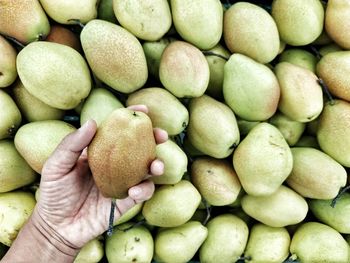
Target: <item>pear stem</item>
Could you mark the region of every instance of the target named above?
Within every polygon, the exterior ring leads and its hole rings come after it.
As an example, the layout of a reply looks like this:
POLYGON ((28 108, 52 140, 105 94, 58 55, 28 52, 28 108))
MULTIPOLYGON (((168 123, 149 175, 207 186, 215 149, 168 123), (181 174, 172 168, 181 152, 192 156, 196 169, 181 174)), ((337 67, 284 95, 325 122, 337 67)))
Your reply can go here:
POLYGON ((203 222, 204 227, 208 222, 211 216, 211 206, 209 206, 209 204, 205 201, 207 200, 203 199, 204 204, 205 204, 207 215, 204 221, 203 222))
POLYGON ((109 220, 109 224, 107 232, 107 235, 110 236, 113 234, 113 230, 114 216, 116 205, 116 200, 113 198, 111 201, 111 207, 109 220))
POLYGON ((250 256, 242 256, 238 258, 238 261, 245 261, 243 262, 247 261, 251 261, 252 259, 252 257, 250 256))
POLYGON ((319 60, 323 57, 322 56, 318 49, 313 46, 310 46, 310 48, 315 55, 318 60, 319 60))
POLYGON ((86 26, 82 23, 81 22, 79 19, 69 19, 68 22, 74 22, 78 25, 79 25, 82 29, 86 26))
POLYGON ((350 185, 349 184, 348 186, 341 188, 338 194, 337 195, 332 201, 330 205, 334 208, 337 202, 343 194, 349 190, 350 189, 350 185))
POLYGON ((229 58, 226 57, 220 54, 214 53, 216 52, 208 51, 202 51, 202 53, 206 56, 216 56, 221 58, 227 61, 229 58))
POLYGON ((334 105, 335 103, 334 99, 329 91, 328 87, 327 86, 322 79, 319 78, 317 81, 318 83, 322 88, 322 89, 326 95, 330 103, 330 105, 334 105))
POLYGON ((20 41, 13 37, 9 36, 4 36, 6 39, 13 43, 21 49, 22 49, 26 46, 20 42, 20 41))

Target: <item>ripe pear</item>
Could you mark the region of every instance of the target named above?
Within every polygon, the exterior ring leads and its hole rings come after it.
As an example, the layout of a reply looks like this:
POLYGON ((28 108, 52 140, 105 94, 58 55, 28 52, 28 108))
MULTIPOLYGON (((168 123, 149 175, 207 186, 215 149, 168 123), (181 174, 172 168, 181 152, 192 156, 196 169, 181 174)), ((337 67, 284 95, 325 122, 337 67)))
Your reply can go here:
POLYGON ((212 48, 219 42, 222 35, 223 25, 223 9, 220 0, 170 0, 171 8, 174 25, 176 30, 183 39, 202 50, 207 50, 212 48))
POLYGON ((292 255, 291 259, 296 259, 300 262, 328 262, 347 263, 349 259, 349 247, 346 241, 339 232, 327 225, 317 222, 308 222, 301 225, 294 234, 291 242, 290 251, 292 255))
POLYGON ((63 121, 57 120, 47 120, 45 121, 40 121, 28 123, 20 127, 15 136, 14 141, 16 148, 18 151, 32 168, 38 173, 40 174, 43 166, 46 161, 53 152, 64 137, 70 133, 75 131, 77 129, 73 126, 63 121))
POLYGON ((299 48, 291 48, 284 51, 283 51, 279 57, 279 62, 288 62, 295 65, 305 68, 315 73, 316 71, 317 58, 311 53, 303 49, 299 48))
POLYGON ((190 221, 180 226, 171 228, 161 228, 155 237, 155 252, 154 258, 159 262, 186 263, 190 261, 193 257, 208 235, 208 229, 199 222, 195 221, 190 221))
POLYGON ((233 155, 233 166, 244 189, 249 195, 260 196, 265 196, 270 195, 276 191, 288 176, 291 172, 293 163, 291 151, 286 141, 280 131, 272 125, 267 123, 260 123, 253 128, 238 146, 233 155))
POLYGON ((199 257, 201 263, 210 263, 214 262, 219 263, 232 263, 236 262, 243 253, 247 243, 249 230, 245 222, 237 216, 229 214, 222 214, 215 217, 208 222, 207 226, 208 232, 208 236, 199 250, 199 257))
POLYGON ((13 100, 10 95, 5 92, 5 91, 0 89, 0 120, 1 118, 0 127, 0 140, 5 138, 9 138, 14 136, 21 123, 22 119, 21 113, 18 108, 16 104, 13 100))
POLYGON ((199 158, 193 161, 191 168, 191 180, 202 196, 208 203, 214 206, 221 206, 228 205, 232 203, 236 200, 241 189, 241 185, 235 172, 231 164, 225 160, 222 160, 209 157, 202 157, 204 158, 199 158))
POLYGON ((82 247, 75 259, 73 263, 98 263, 103 258, 104 254, 104 250, 102 242, 97 238, 91 240, 82 247))
POLYGON ((5 38, 0 35, 0 88, 2 88, 10 86, 15 80, 17 78, 16 61, 17 52, 12 46, 5 38))
POLYGON ((318 146, 317 138, 313 136, 306 135, 302 135, 304 136, 301 136, 297 143, 293 146, 296 147, 311 147, 316 149, 320 149, 319 144, 318 146))
POLYGON ((91 119, 95 120, 98 126, 116 109, 120 108, 124 108, 124 105, 115 97, 113 93, 103 88, 95 88, 91 90, 89 95, 85 101, 82 107, 80 115, 80 124, 83 125, 87 120, 91 119))
POLYGON ((245 2, 239 2, 232 5, 224 14, 224 40, 229 50, 233 53, 241 53, 263 64, 270 62, 277 56, 280 46, 280 42, 278 30, 275 22, 269 13, 257 5, 245 2))
POLYGON ((279 62, 275 68, 275 73, 279 82, 281 90, 281 96, 278 107, 280 111, 293 120, 301 122, 308 122, 313 120, 319 116, 323 107, 323 95, 321 86, 317 83, 318 77, 312 72, 304 68, 292 64, 288 62, 279 62))
POLYGON ((274 227, 284 227, 284 226, 296 224, 304 220, 307 214, 308 210, 308 205, 304 198, 300 195, 289 188, 283 185, 281 185, 273 194, 266 196, 255 196, 247 195, 243 196, 241 201, 241 205, 243 209, 248 215, 257 220, 269 226, 274 227))
POLYGON ((329 53, 340 51, 343 51, 343 49, 339 46, 333 42, 330 44, 322 46, 319 50, 319 52, 322 57, 328 54, 329 53))
POLYGON ((143 203, 140 203, 136 204, 131 208, 124 213, 116 220, 115 221, 113 225, 119 225, 129 221, 137 215, 142 211, 143 203))
POLYGON ((104 20, 109 22, 117 24, 117 20, 114 13, 113 6, 113 0, 100 0, 98 6, 98 16, 97 14, 98 19, 104 20))
POLYGON ((276 22, 281 39, 291 46, 301 46, 309 44, 316 40, 322 32, 324 23, 324 9, 320 0, 295 0, 291 2, 288 0, 274 0, 272 3, 272 8, 271 12, 272 16, 276 22))
POLYGON ((280 227, 271 227, 260 223, 256 223, 251 229, 247 245, 244 253, 244 257, 247 258, 245 262, 253 263, 266 262, 273 263, 277 263, 284 262, 287 258, 289 254, 289 248, 291 239, 289 234, 286 228, 280 227))
POLYGON ((235 116, 231 109, 225 104, 206 95, 192 99, 189 106, 190 119, 187 131, 187 135, 192 145, 200 151, 210 156, 218 159, 227 157, 232 153, 234 148, 238 145, 240 138, 238 127, 235 116))
POLYGON ((350 51, 339 51, 337 52, 333 52, 326 55, 321 59, 317 65, 317 73, 320 78, 324 81, 328 88, 331 93, 341 99, 345 100, 350 101, 350 78, 349 74, 350 70, 350 51))
POLYGON ((93 72, 99 79, 115 90, 125 93, 130 93, 142 87, 147 80, 148 74, 146 59, 141 45, 138 39, 128 31, 122 27, 106 21, 95 19, 86 24, 80 35, 81 42, 87 61, 93 72))
POLYGON ((0 11, 1 15, 0 20, 0 33, 14 38, 19 41, 23 44, 27 44, 34 41, 45 39, 50 30, 50 25, 47 17, 41 5, 40 4, 39 0, 25 0, 21 1, 13 0, 0 1, 0 11))
POLYGON ((350 103, 342 100, 335 100, 332 102, 327 102, 320 117, 317 133, 317 139, 321 149, 327 154, 338 162, 342 165, 346 167, 350 167, 350 156, 349 152, 350 144, 350 103))
POLYGON ((182 180, 175 185, 163 185, 156 189, 151 199, 146 201, 143 207, 142 213, 148 223, 152 225, 163 227, 175 227, 183 224, 190 220, 200 203, 201 199, 200 194, 193 184, 186 180, 182 180))
POLYGON ((187 108, 173 95, 165 89, 157 87, 151 87, 142 89, 130 94, 126 102, 126 106, 141 104, 148 106, 148 114, 151 119, 154 126, 161 128, 168 132, 169 135, 176 135, 180 133, 187 127, 189 119, 189 114, 187 108))
POLYGON ((18 191, 12 191, 14 192, 0 193, 0 219, 1 217, 0 226, 0 242, 6 245, 6 246, 10 246, 16 238, 19 231, 29 218, 33 210, 36 203, 33 194, 28 192, 18 191))
POLYGON ((49 33, 47 37, 46 36, 46 41, 53 42, 69 46, 69 47, 73 48, 79 52, 81 52, 81 47, 80 42, 78 36, 68 29, 61 25, 55 24, 53 25, 52 25, 49 33))
POLYGON ((138 112, 125 108, 120 108, 113 111, 99 126, 94 138, 88 148, 88 161, 95 182, 102 194, 106 197, 121 199, 127 197, 129 188, 141 182, 148 173, 150 165, 156 156, 156 143, 154 138, 152 122, 148 116, 142 112, 138 112))
POLYGON ((154 242, 152 236, 150 232, 146 227, 142 226, 135 226, 130 228, 134 223, 128 222, 114 228, 114 233, 106 238, 105 248, 106 256, 109 263, 134 262, 150 263, 152 261, 154 246, 154 242))
POLYGON ((268 119, 276 112, 280 96, 280 89, 278 81, 271 69, 264 65, 244 55, 236 53, 231 56, 224 66, 224 70, 223 93, 225 101, 237 115, 243 119, 250 121, 262 121, 268 119))

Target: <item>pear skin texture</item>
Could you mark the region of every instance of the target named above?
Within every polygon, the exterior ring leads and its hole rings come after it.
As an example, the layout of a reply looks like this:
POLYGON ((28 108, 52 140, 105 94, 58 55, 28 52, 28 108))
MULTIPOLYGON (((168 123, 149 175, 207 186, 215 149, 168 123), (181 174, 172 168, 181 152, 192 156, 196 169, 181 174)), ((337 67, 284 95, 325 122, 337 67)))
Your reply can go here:
POLYGON ((88 66, 84 59, 77 51, 70 47, 61 44, 49 42, 38 41, 30 44, 21 50, 17 56, 17 69, 19 77, 26 89, 35 97, 52 107, 65 110, 72 109, 78 105, 82 100, 88 96, 91 88, 91 79, 88 66))
POLYGON ((231 6, 224 14, 224 27, 223 34, 226 45, 232 53, 240 53, 250 57, 255 60, 263 64, 270 62, 277 56, 280 46, 280 40, 276 24, 270 14, 262 8, 250 3, 240 2, 231 6))
POLYGON ((199 250, 199 257, 201 263, 210 263, 214 262, 219 263, 235 263, 238 259, 243 253, 248 239, 249 230, 246 224, 243 220, 236 216, 231 214, 222 214, 217 216, 210 220, 206 226, 208 230, 208 237, 204 242, 199 250))
POLYGON ((99 126, 94 138, 88 148, 88 160, 91 171, 96 184, 99 189, 104 196, 119 199, 127 197, 129 188, 141 182, 149 172, 149 168, 156 155, 156 144, 153 133, 153 129, 151 120, 145 113, 133 111, 125 108, 120 108, 113 111, 99 126))
POLYGON ((165 89, 156 87, 151 87, 142 89, 130 94, 126 102, 126 106, 142 104, 148 106, 148 115, 151 119, 154 127, 158 127, 164 129, 170 136, 179 134, 187 127, 189 120, 189 114, 187 108, 173 95, 165 89))
POLYGON ((0 33, 14 38, 21 42, 23 44, 27 44, 31 42, 46 38, 50 30, 50 25, 47 17, 45 13, 38 0, 25 0, 21 1, 13 0, 0 0, 0 11, 1 15, 0 20, 0 33))
POLYGON ((1 118, 0 127, 0 139, 10 138, 14 136, 21 123, 22 119, 21 113, 16 104, 10 95, 5 92, 5 91, 0 89, 0 108, 2 109, 0 112, 0 120, 1 118))
POLYGON ((325 28, 328 34, 337 44, 345 49, 350 49, 350 36, 343 32, 347 32, 350 26, 350 20, 349 22, 350 12, 350 2, 346 1, 338 0, 328 0, 325 16, 325 28))
POLYGON ((322 32, 324 23, 324 9, 320 0, 294 0, 292 3, 288 0, 274 0, 272 3, 272 10, 271 12, 272 16, 276 22, 281 39, 288 44, 292 46, 301 46, 309 44, 316 40, 322 32))
POLYGON ((27 162, 37 173, 41 174, 42 169, 44 164, 62 140, 65 136, 76 130, 76 128, 70 124, 63 121, 57 120, 46 120, 44 121, 38 121, 29 123, 22 125, 15 135, 14 142, 17 150, 27 162))
POLYGON ((292 169, 293 162, 291 150, 280 131, 272 125, 267 123, 260 123, 253 128, 238 146, 233 155, 233 166, 246 193, 256 196, 265 196, 270 195, 276 191, 289 175, 292 169))
POLYGON ((323 152, 324 152, 337 161, 337 162, 346 167, 350 167, 350 157, 349 153, 350 143, 350 103, 342 100, 334 100, 334 106, 331 102, 326 103, 323 111, 320 117, 317 133, 317 140, 323 152))
POLYGON ((341 99, 347 100, 349 103, 350 99, 350 51, 339 51, 337 52, 333 52, 324 56, 317 65, 317 73, 319 77, 323 80, 332 94, 341 99))
POLYGON ((9 86, 14 82, 17 77, 16 61, 17 51, 12 46, 5 38, 0 35, 0 88, 8 87, 9 86))
POLYGON ((292 64, 288 62, 279 62, 275 68, 275 73, 279 82, 281 91, 281 95, 278 108, 281 112, 293 120, 301 122, 308 122, 313 120, 319 116, 323 108, 323 95, 321 86, 317 82, 318 78, 314 73, 304 68, 292 64))
POLYGON ((327 225, 317 222, 308 222, 301 225, 294 234, 292 238, 290 249, 290 253, 300 262, 328 262, 347 263, 349 258, 349 247, 346 241, 341 234, 331 227, 327 225))
POLYGON ((181 37, 186 41, 194 45, 202 50, 207 50, 213 48, 221 39, 223 28, 223 9, 220 0, 194 0, 190 1, 186 0, 170 0, 174 26, 181 37))
POLYGON ((192 99, 189 106, 190 119, 187 131, 188 138, 191 144, 201 152, 212 157, 220 159, 228 157, 233 152, 234 148, 238 145, 240 138, 236 117, 230 108, 225 104, 214 99, 206 95, 200 96, 202 97, 192 99))
POLYGON ((279 57, 279 62, 288 62, 295 65, 305 68, 313 72, 314 74, 316 71, 316 65, 318 61, 316 57, 311 53, 305 50, 298 48, 291 48, 282 52, 279 57))
POLYGON ((104 248, 102 242, 96 238, 91 240, 82 247, 75 259, 73 263, 87 263, 100 262, 104 255, 104 248))
POLYGON ((261 121, 266 120, 272 116, 276 112, 280 96, 280 89, 278 81, 272 70, 265 65, 261 64, 246 56, 241 54, 233 54, 224 66, 224 70, 223 93, 226 104, 241 118, 250 121, 261 121))
POLYGON ((209 82, 209 75, 210 73, 208 64, 204 56, 200 50, 191 44, 183 41, 174 41, 165 48, 162 55, 159 68, 159 77, 162 85, 174 95, 179 98, 183 98, 198 97, 204 94, 209 82))
POLYGON ((68 29, 60 25, 55 24, 57 25, 52 25, 49 33, 47 37, 46 36, 46 41, 53 42, 69 46, 69 47, 73 48, 77 51, 80 52, 82 51, 80 43, 78 36, 68 29))
POLYGON ((142 87, 147 82, 148 73, 146 59, 141 45, 138 39, 128 31, 122 27, 106 21, 96 19, 89 22, 84 28, 81 33, 80 38, 83 50, 89 65, 96 76, 102 81, 115 90, 125 93, 130 93, 142 87))

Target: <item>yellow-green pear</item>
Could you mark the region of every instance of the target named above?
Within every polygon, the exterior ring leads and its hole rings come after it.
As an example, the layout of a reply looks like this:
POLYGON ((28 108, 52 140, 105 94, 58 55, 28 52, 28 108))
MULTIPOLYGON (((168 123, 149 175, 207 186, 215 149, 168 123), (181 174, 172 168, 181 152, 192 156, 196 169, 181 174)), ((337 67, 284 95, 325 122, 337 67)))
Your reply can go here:
POLYGON ((320 46, 319 52, 322 57, 328 54, 329 53, 340 51, 343 51, 343 49, 339 46, 333 42, 332 43, 325 45, 321 47, 320 46))
POLYGON ((14 48, 4 37, 0 35, 0 88, 8 87, 9 86, 14 82, 17 77, 16 62, 17 51, 14 48))
POLYGON ((291 241, 290 252, 292 254, 291 259, 301 262, 324 262, 345 263, 349 262, 349 246, 341 234, 331 227, 327 225, 317 222, 308 222, 301 225, 294 234, 291 241))
POLYGON ((281 96, 278 107, 281 112, 293 120, 301 122, 308 122, 313 120, 319 116, 323 108, 323 95, 321 86, 317 82, 318 78, 312 71, 295 65, 288 62, 279 62, 275 68, 275 73, 279 82, 281 91, 281 96))
POLYGON ((0 121, 1 119, 0 126, 0 140, 5 138, 9 138, 14 136, 21 123, 22 119, 21 113, 16 104, 9 94, 8 94, 3 90, 0 89, 0 121))
POLYGON ((317 58, 311 53, 303 49, 299 48, 291 48, 284 51, 283 51, 279 57, 279 62, 288 62, 295 65, 305 68, 315 73, 316 71, 317 58))
POLYGON ((152 236, 150 232, 146 227, 142 226, 133 226, 132 228, 133 223, 129 222, 130 223, 125 223, 114 228, 113 234, 106 239, 105 248, 106 256, 109 263, 135 262, 150 263, 152 260, 154 248, 154 242, 152 236))
POLYGON ((171 228, 161 228, 156 235, 154 240, 155 246, 154 257, 158 262, 185 263, 189 262, 193 258, 195 254, 206 238, 208 234, 207 228, 197 221, 190 221, 180 226, 171 228))
POLYGON ((309 44, 316 40, 322 32, 324 23, 324 9, 320 0, 293 0, 292 2, 288 0, 274 0, 272 3, 272 7, 271 14, 276 22, 281 39, 288 44, 294 46, 301 46, 309 44))
POLYGON ((250 121, 261 121, 266 120, 272 116, 276 112, 280 96, 280 89, 278 81, 272 70, 265 65, 261 64, 246 56, 235 52, 225 64, 224 69, 223 93, 226 104, 241 118, 250 121))
POLYGON ((200 203, 201 199, 200 193, 198 191, 193 185, 192 183, 186 180, 182 180, 175 185, 163 185, 156 189, 151 199, 147 200, 143 206, 142 213, 148 223, 152 225, 163 227, 172 227, 179 226, 187 222, 193 215, 200 203))
POLYGON ((247 245, 244 254, 245 262, 254 263, 260 263, 264 262, 273 263, 277 263, 284 262, 287 258, 289 254, 289 248, 291 239, 289 234, 286 228, 280 227, 271 227, 260 223, 256 223, 251 229, 247 245))
POLYGON ((187 127, 189 119, 189 114, 187 108, 173 95, 165 89, 157 87, 151 87, 142 89, 130 94, 126 102, 126 106, 141 104, 148 106, 148 115, 152 121, 153 127, 158 127, 163 129, 168 132, 169 135, 176 135, 180 133, 187 127))
POLYGON ((198 97, 204 94, 209 82, 209 66, 202 52, 192 44, 182 41, 174 41, 165 48, 162 54, 159 69, 159 77, 161 82, 165 88, 178 98, 189 97, 198 97))
POLYGON ((221 39, 223 28, 223 9, 220 0, 170 0, 173 22, 176 30, 183 39, 202 50, 207 50, 213 48, 221 39))
POLYGON ((145 0, 141 1, 135 0, 132 1, 128 0, 113 0, 113 7, 114 13, 118 21, 121 25, 135 36, 140 39, 150 41, 154 41, 158 40, 163 37, 165 33, 169 30, 172 23, 172 19, 169 5, 167 0, 145 0))
POLYGON ((36 203, 34 197, 34 195, 28 192, 18 191, 12 191, 14 192, 0 193, 0 242, 6 245, 6 246, 10 246, 16 238, 20 230, 29 218, 33 211, 34 207, 36 203))
POLYGON ((223 34, 226 45, 232 53, 240 53, 250 57, 258 62, 265 64, 272 61, 278 54, 280 46, 280 42, 278 30, 275 22, 269 13, 262 8, 260 6, 245 2, 239 2, 232 5, 224 14, 224 21, 223 34))
POLYGON ((217 206, 221 206, 228 205, 232 203, 236 200, 241 189, 241 185, 235 172, 232 166, 228 161, 209 157, 202 157, 204 158, 199 158, 193 161, 191 168, 191 180, 202 196, 210 205, 217 206))
POLYGON ((320 149, 319 144, 318 146, 317 138, 314 136, 304 135, 300 137, 300 138, 296 144, 294 144, 294 147, 311 147, 316 149, 320 149))
POLYGON ((332 102, 328 102, 325 106, 320 118, 318 126, 317 135, 317 140, 322 150, 331 157, 341 164, 346 167, 350 167, 350 156, 349 152, 350 146, 350 103, 342 100, 335 100, 332 102))
POLYGON ((245 222, 237 216, 229 214, 222 214, 217 216, 210 220, 206 226, 208 230, 208 236, 199 250, 199 258, 201 263, 210 263, 214 262, 219 263, 235 263, 243 253, 247 243, 248 238, 249 230, 245 222))
POLYGON ((22 126, 17 132, 14 141, 16 148, 18 151, 32 168, 38 173, 40 174, 44 164, 49 157, 53 152, 64 137, 70 133, 75 131, 77 129, 70 124, 63 121, 57 120, 47 120, 45 121, 40 121, 28 123, 22 126))
POLYGON ((296 224, 304 220, 307 214, 308 210, 308 205, 304 198, 300 195, 291 189, 283 185, 281 185, 273 194, 266 196, 255 196, 247 195, 243 196, 241 201, 241 205, 243 209, 248 215, 257 220, 269 226, 274 227, 283 227, 289 225, 296 224))
POLYGON ((114 226, 117 225, 119 225, 129 221, 142 211, 143 203, 137 203, 139 204, 135 204, 134 206, 124 213, 114 222, 114 226))
POLYGON ((340 51, 336 52, 332 52, 326 55, 321 59, 317 65, 317 73, 319 77, 323 80, 329 89, 330 93, 341 99, 345 100, 350 101, 350 51, 340 51))
POLYGON ((104 250, 102 242, 97 238, 91 240, 82 247, 75 259, 73 263, 98 263, 103 258, 104 254, 104 250))
POLYGON ((98 6, 98 11, 97 18, 103 20, 113 23, 117 24, 117 20, 114 13, 113 6, 113 0, 100 0, 98 6))
POLYGON ((237 147, 233 154, 233 166, 246 193, 256 196, 265 196, 270 195, 278 189, 291 172, 293 163, 291 151, 286 141, 280 131, 273 125, 266 123, 260 123, 253 128, 237 147))
POLYGON ((238 145, 240 138, 237 122, 234 114, 230 108, 225 104, 212 98, 206 94, 200 97, 192 99, 189 106, 190 119, 187 131, 187 135, 192 145, 200 151, 210 156, 218 159, 227 157, 232 153, 234 148, 238 145))
POLYGON ((87 23, 80 34, 80 39, 85 56, 91 69, 96 76, 98 78, 112 88, 123 93, 130 93, 142 87, 147 82, 148 74, 146 59, 141 45, 138 39, 128 31, 122 27, 104 20, 94 19, 87 23))
POLYGON ((290 149, 293 155, 293 168, 286 181, 289 186, 294 190, 304 197, 318 199, 332 199, 336 197, 341 187, 345 186, 347 179, 347 173, 343 166, 341 165, 329 156, 321 151, 310 147, 295 147, 290 149))

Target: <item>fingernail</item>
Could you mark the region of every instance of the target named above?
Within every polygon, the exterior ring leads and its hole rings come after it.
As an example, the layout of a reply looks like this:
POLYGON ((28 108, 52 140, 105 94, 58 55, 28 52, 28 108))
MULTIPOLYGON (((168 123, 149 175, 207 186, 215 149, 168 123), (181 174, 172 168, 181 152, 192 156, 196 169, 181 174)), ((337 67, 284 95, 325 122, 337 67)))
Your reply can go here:
POLYGON ((134 187, 130 190, 132 190, 132 195, 137 197, 138 196, 142 193, 142 189, 139 187, 134 187))

